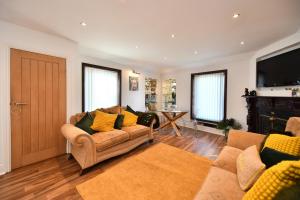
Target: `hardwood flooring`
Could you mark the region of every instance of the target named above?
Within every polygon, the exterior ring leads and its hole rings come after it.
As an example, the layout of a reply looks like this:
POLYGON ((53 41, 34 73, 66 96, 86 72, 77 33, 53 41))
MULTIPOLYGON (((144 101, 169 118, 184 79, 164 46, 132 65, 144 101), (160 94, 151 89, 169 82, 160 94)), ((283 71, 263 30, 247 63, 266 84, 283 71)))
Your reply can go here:
POLYGON ((90 169, 88 173, 82 176, 79 176, 80 167, 79 166, 74 159, 70 160, 67 159, 67 155, 64 155, 24 167, 15 170, 0 177, 0 200, 13 199, 82 199, 75 188, 76 185, 85 181, 105 171, 105 170, 121 161, 125 158, 144 150, 155 143, 162 142, 176 147, 188 151, 213 159, 219 154, 226 142, 223 136, 197 131, 186 128, 182 128, 183 137, 176 137, 174 132, 170 129, 165 129, 160 131, 159 134, 155 135, 154 143, 150 144, 148 143, 142 145, 128 153, 108 160, 98 164, 90 169))

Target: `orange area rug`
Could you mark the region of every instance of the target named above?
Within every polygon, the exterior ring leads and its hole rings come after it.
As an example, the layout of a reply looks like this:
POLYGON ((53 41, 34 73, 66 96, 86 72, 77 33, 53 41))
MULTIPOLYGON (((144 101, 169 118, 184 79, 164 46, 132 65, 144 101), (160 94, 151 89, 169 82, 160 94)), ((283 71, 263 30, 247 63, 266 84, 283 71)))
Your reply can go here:
POLYGON ((168 200, 192 200, 201 186, 208 172, 211 165, 211 161, 205 158, 183 150, 161 143, 159 143, 138 154, 124 160, 97 176, 87 181, 76 186, 78 191, 84 200, 168 200))

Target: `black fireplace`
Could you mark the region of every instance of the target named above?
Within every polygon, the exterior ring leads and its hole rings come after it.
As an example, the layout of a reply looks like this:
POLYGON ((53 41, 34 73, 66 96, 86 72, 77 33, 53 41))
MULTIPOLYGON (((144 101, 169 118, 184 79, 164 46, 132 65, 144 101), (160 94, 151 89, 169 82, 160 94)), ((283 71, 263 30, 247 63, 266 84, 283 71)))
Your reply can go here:
POLYGON ((286 97, 252 96, 242 96, 246 99, 248 112, 247 119, 248 131, 264 134, 267 134, 271 132, 284 133, 285 128, 288 118, 294 116, 300 116, 300 97, 286 97))

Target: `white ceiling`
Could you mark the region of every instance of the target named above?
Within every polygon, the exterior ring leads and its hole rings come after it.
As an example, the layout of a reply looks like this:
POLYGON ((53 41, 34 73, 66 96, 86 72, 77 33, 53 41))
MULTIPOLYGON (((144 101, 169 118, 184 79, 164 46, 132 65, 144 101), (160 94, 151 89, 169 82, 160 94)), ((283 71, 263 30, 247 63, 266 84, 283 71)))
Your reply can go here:
POLYGON ((273 42, 296 32, 300 27, 300 0, 15 0, 0 0, 0 19, 8 21, 34 29, 61 36, 77 42, 90 52, 97 50, 99 54, 108 55, 113 61, 118 59, 133 60, 138 64, 154 67, 182 67, 213 58, 227 56, 256 50, 273 42), (232 18, 233 12, 242 14, 237 20, 232 18), (83 21, 88 24, 85 28, 79 24, 83 21), (240 45, 240 41, 245 41, 245 45, 240 45), (175 38, 171 38, 171 34, 175 34, 175 38), (197 56, 194 51, 198 52, 197 56))

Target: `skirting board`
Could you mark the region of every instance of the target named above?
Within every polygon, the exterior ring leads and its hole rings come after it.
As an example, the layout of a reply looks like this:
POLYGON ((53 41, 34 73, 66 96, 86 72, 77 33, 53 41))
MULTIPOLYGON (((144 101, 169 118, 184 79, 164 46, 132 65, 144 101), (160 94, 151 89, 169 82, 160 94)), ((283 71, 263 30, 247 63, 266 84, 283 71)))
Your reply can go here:
MULTIPOLYGON (((215 128, 205 126, 201 125, 197 125, 197 130, 206 132, 218 135, 224 136, 223 131, 215 128)), ((177 123, 180 127, 181 126, 188 128, 193 129, 195 128, 193 122, 191 121, 177 121, 177 123)))

